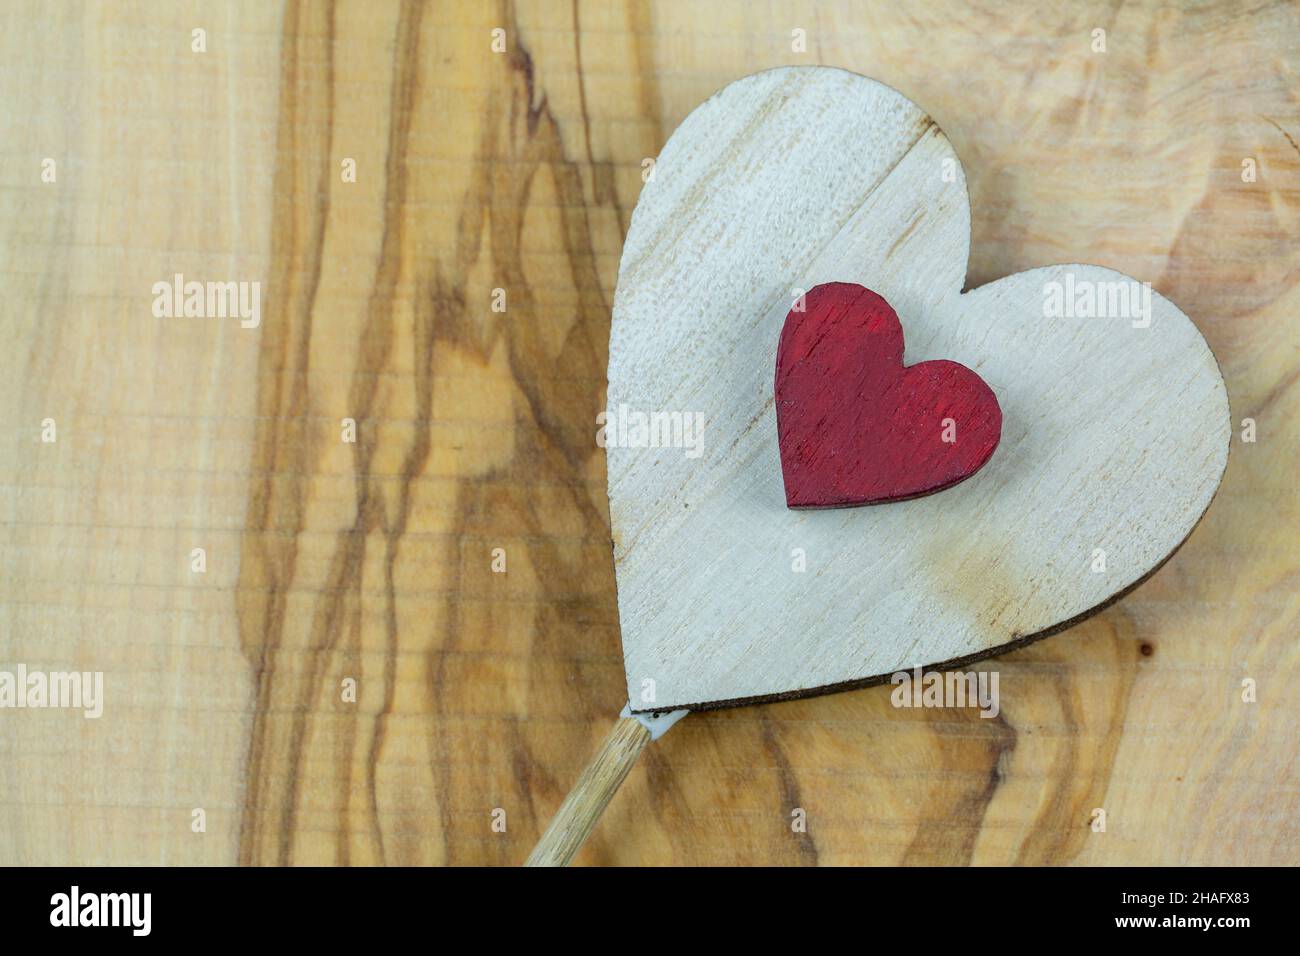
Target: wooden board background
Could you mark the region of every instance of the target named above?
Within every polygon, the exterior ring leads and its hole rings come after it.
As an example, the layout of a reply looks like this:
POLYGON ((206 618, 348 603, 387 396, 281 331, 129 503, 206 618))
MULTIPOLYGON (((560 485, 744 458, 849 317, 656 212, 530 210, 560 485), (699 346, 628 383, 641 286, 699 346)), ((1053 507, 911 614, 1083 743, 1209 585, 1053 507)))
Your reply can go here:
POLYGON ((1043 263, 1084 260, 1149 279, 1194 318, 1221 360, 1236 423, 1254 418, 1259 440, 1235 444, 1219 498, 1180 555, 1131 597, 1078 629, 998 660, 1003 712, 894 710, 887 689, 691 717, 648 751, 578 860, 587 863, 1297 863, 1298 555, 1300 116, 1296 77, 1300 16, 1295 5, 1012 5, 687 2, 100 4, 32 1, 0 4, 0 225, 6 293, 0 303, 0 667, 104 670, 107 702, 100 721, 66 711, 0 711, 0 863, 519 863, 624 701, 601 451, 596 446, 614 276, 642 168, 689 109, 730 80, 773 64, 831 63, 872 75, 898 88, 937 119, 963 159, 974 209, 970 285, 1043 263), (152 284, 178 272, 202 280, 263 282, 263 324, 152 317, 152 284), (358 443, 339 440, 343 416, 359 421, 358 443), (206 548, 207 573, 190 572, 191 548, 206 548), (207 29, 207 53, 191 53, 192 29, 207 29), (492 549, 505 548, 508 573, 491 573, 492 549), (345 677, 359 680, 358 702, 340 700, 345 677), (807 833, 791 832, 792 808, 807 811, 807 833), (57 443, 39 441, 45 417, 57 421, 57 443), (1106 833, 1088 829, 1095 807, 1107 810, 1106 833), (492 289, 507 289, 507 312, 492 312, 492 289), (1093 29, 1107 30, 1107 53, 1091 51, 1093 29), (42 159, 56 160, 57 182, 41 182, 42 159), (1257 681, 1258 702, 1240 700, 1245 677, 1257 681), (490 50, 495 27, 506 30, 507 53, 490 50), (792 30, 806 30, 807 53, 791 50, 792 30), (343 159, 356 159, 357 182, 342 182, 343 159))

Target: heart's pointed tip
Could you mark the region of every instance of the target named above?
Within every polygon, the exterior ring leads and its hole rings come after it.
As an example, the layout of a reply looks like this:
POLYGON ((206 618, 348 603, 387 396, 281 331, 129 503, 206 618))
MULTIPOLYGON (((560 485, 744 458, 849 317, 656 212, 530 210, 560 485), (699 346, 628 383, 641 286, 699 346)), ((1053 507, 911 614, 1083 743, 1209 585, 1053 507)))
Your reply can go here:
POLYGON ((824 510, 842 506, 833 504, 827 504, 816 501, 808 500, 792 500, 787 497, 787 509, 793 511, 809 511, 824 510))
POLYGON ((809 506, 797 489, 793 489, 787 485, 785 489, 785 499, 788 510, 800 510, 809 506))
POLYGON ((788 484, 785 489, 785 499, 788 510, 800 511, 813 510, 828 507, 823 502, 826 496, 796 482, 788 484))

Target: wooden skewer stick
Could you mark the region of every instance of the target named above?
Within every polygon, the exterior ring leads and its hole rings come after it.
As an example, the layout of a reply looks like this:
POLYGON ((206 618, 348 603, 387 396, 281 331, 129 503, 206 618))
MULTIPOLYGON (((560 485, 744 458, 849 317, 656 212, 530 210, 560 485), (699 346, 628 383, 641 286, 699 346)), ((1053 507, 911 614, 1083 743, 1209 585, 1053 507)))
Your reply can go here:
POLYGON ((525 863, 529 867, 569 865, 648 743, 662 735, 686 711, 654 716, 650 724, 630 715, 626 708, 567 796, 525 863))
POLYGON ((606 737, 598 751, 567 796, 527 860, 524 866, 567 866, 592 830, 610 801, 651 739, 650 731, 634 718, 620 717, 606 737))

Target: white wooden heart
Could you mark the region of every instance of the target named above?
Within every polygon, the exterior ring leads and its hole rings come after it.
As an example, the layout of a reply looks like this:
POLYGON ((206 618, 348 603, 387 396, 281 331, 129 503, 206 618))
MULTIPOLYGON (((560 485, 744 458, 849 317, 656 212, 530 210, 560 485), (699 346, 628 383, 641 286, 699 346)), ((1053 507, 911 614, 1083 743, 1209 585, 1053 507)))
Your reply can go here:
POLYGON ((1140 583, 1183 542, 1209 505, 1225 469, 1230 428, 1226 390, 1213 355, 1192 322, 1170 302, 1117 272, 1093 266, 1065 265, 1029 270, 962 294, 970 237, 969 203, 962 169, 945 135, 925 113, 893 89, 856 74, 830 68, 781 68, 736 81, 693 111, 668 141, 636 207, 622 257, 611 330, 607 424, 608 479, 626 673, 633 710, 700 708, 812 694, 865 683, 915 666, 968 661, 1072 624, 1140 583), (944 357, 973 368, 996 391, 1004 417, 1001 445, 983 470, 956 488, 914 501, 851 510, 791 511, 785 506, 773 406, 774 359, 782 322, 799 292, 826 281, 859 282, 884 296, 897 311, 906 335, 906 364, 944 357), (667 440, 689 447, 639 447, 638 412, 703 415, 702 441, 692 450, 689 428, 667 440))

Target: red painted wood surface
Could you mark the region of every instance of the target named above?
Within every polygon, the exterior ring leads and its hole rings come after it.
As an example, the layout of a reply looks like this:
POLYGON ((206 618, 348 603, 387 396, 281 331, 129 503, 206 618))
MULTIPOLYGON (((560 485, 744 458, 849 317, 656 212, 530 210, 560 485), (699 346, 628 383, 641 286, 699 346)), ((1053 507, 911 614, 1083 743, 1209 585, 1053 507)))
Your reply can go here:
POLYGON ((828 282, 806 293, 804 310, 788 313, 781 335, 776 362, 775 392, 778 435, 787 503, 790 508, 835 508, 897 501, 938 492, 970 477, 991 458, 1001 435, 1001 409, 991 388, 973 371, 954 361, 936 360, 903 367, 904 335, 897 314, 882 297, 860 285, 828 282))

